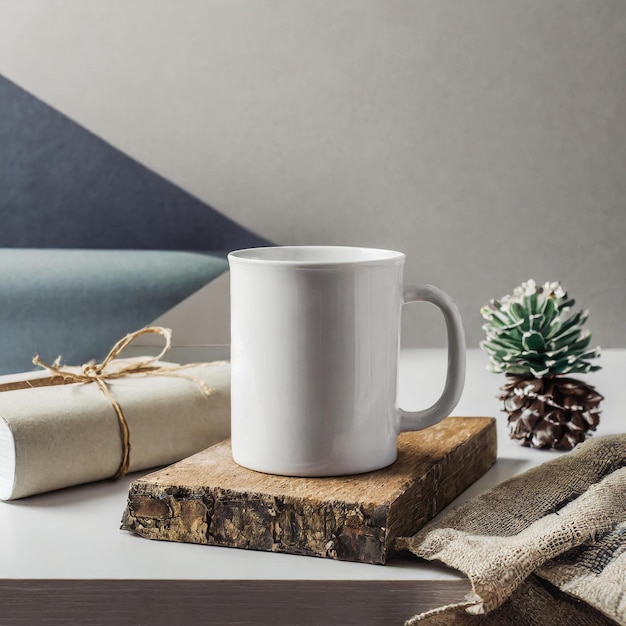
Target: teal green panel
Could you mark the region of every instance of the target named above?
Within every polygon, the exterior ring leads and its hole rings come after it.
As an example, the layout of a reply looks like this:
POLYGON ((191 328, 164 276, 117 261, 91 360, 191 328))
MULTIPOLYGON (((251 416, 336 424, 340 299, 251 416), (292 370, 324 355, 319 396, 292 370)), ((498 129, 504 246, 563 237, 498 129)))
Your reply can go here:
POLYGON ((38 352, 44 360, 53 361, 59 354, 67 364, 80 364, 92 358, 102 358, 118 338, 149 323, 228 269, 227 261, 223 258, 206 254, 170 251, 103 250, 0 249, 0 373, 33 370, 32 357, 38 352))

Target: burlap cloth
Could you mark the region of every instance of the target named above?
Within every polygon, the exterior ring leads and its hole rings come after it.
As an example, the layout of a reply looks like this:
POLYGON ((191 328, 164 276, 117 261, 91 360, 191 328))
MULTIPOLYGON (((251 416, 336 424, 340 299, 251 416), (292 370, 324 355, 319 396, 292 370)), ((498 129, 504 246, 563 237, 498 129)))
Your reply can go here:
POLYGON ((428 625, 448 623, 531 624, 610 624, 616 622, 626 625, 626 434, 592 439, 566 454, 502 483, 489 491, 455 508, 411 537, 399 538, 395 546, 428 560, 439 560, 467 575, 473 589, 461 603, 444 607, 413 617, 407 624, 425 620, 428 625))

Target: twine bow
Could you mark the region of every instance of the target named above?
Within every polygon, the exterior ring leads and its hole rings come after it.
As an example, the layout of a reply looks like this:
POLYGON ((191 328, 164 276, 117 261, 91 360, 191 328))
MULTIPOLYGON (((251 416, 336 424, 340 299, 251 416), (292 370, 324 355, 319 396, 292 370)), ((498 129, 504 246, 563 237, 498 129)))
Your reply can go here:
POLYGON ((196 363, 181 365, 161 365, 155 364, 171 349, 172 332, 170 328, 155 327, 146 327, 126 335, 115 344, 101 363, 88 362, 76 369, 81 371, 73 371, 73 369, 62 369, 59 356, 52 365, 46 364, 37 354, 33 359, 34 364, 46 369, 53 375, 61 378, 63 384, 78 383, 95 383, 103 394, 110 402, 117 416, 122 440, 122 460, 113 478, 118 479, 126 474, 130 466, 130 454, 131 448, 129 427, 121 407, 112 394, 108 386, 107 381, 137 374, 184 378, 196 383, 200 388, 203 394, 207 396, 211 394, 211 390, 202 379, 181 374, 180 370, 209 364, 207 363, 196 363), (156 334, 165 338, 165 344, 159 355, 142 360, 129 360, 119 359, 115 364, 115 368, 110 367, 122 351, 136 339, 144 334, 156 334))

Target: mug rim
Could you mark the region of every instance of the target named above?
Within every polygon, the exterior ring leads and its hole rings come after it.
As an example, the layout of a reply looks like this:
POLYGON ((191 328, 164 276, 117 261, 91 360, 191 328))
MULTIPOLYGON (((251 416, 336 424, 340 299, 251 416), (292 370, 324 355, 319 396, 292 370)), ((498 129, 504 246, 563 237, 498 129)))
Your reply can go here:
POLYGON ((314 245, 294 246, 267 246, 241 249, 232 251, 228 254, 228 261, 250 265, 303 268, 340 267, 371 265, 399 264, 405 261, 405 253, 386 249, 355 246, 314 245))

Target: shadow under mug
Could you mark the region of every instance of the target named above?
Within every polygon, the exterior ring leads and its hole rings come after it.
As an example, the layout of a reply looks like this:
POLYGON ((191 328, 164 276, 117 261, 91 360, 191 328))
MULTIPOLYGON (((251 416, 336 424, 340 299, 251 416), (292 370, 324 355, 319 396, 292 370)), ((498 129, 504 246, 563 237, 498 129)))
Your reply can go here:
POLYGON ((405 256, 402 252, 354 247, 316 246, 296 246, 246 249, 229 253, 231 288, 231 429, 233 458, 239 465, 262 472, 290 476, 323 476, 357 474, 387 467, 397 459, 397 434, 427 428, 447 416, 456 405, 462 392, 465 374, 465 341, 459 309, 445 293, 433 286, 403 287, 402 274, 405 256), (396 406, 401 309, 405 303, 427 301, 438 307, 445 317, 448 340, 448 368, 445 386, 440 398, 426 410, 408 412, 396 406))

